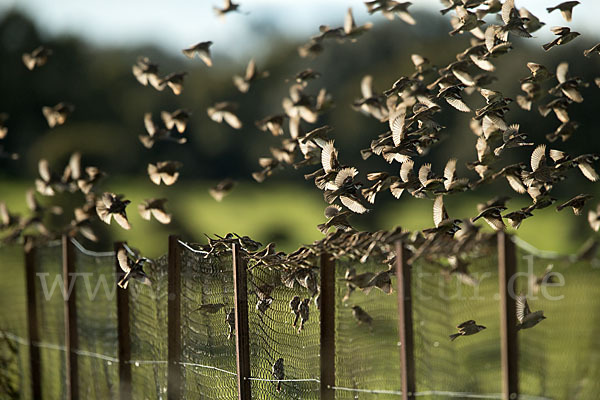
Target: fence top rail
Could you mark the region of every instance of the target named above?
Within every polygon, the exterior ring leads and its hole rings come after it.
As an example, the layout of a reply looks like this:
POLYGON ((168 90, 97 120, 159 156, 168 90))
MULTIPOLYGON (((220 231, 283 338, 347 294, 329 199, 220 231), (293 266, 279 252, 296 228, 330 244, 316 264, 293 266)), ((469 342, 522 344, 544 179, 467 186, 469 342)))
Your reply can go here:
POLYGON ((179 239, 178 238, 178 243, 182 246, 194 253, 208 255, 206 254, 211 254, 207 251, 201 250, 199 249, 195 249, 192 247, 187 243, 179 239))
POLYGON ((86 249, 83 245, 74 238, 71 237, 70 240, 73 245, 82 253, 88 256, 95 257, 111 257, 115 255, 114 251, 97 252, 86 249))

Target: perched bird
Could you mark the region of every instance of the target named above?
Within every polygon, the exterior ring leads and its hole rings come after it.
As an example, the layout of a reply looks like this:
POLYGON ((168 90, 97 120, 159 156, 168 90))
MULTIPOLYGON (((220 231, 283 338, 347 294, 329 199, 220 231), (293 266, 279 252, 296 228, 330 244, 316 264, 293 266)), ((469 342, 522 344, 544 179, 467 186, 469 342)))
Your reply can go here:
POLYGON ((215 314, 221 310, 225 305, 226 304, 220 303, 205 303, 207 304, 203 304, 198 308, 195 311, 205 312, 211 314, 215 314))
POLYGON ((298 333, 299 333, 303 330, 304 326, 304 325, 309 319, 310 310, 309 307, 310 303, 310 299, 308 298, 304 298, 298 307, 298 312, 300 320, 300 324, 298 328, 298 333))
POLYGON ((457 325, 458 333, 453 334, 449 335, 451 341, 454 341, 457 337, 462 336, 472 335, 477 333, 487 328, 483 325, 479 325, 473 320, 469 320, 457 325))
POLYGON ((367 312, 363 310, 360 306, 356 305, 352 306, 352 313, 353 317, 357 320, 358 324, 362 324, 363 323, 367 325, 372 326, 373 319, 367 312))
POLYGON ((161 181, 166 185, 172 185, 178 180, 179 174, 179 170, 182 166, 182 163, 177 161, 162 161, 155 164, 149 163, 147 168, 147 172, 149 176, 151 181, 157 185, 160 185, 161 181))
POLYGON ((292 326, 296 328, 297 324, 300 314, 299 313, 299 306, 301 302, 301 300, 299 296, 295 296, 289 301, 289 306, 291 310, 295 317, 292 326))
POLYGON ((559 36, 552 41, 543 45, 543 49, 546 51, 550 50, 553 46, 563 45, 568 43, 580 35, 581 34, 577 32, 573 32, 567 27, 554 27, 550 29, 554 34, 559 36))
POLYGON ((138 205, 138 210, 142 218, 149 221, 152 216, 158 221, 163 224, 169 224, 171 221, 171 214, 169 214, 165 211, 164 207, 167 200, 166 198, 153 198, 145 200, 138 205))
POLYGON ((580 194, 561 204, 556 207, 557 211, 561 211, 564 207, 571 207, 575 215, 581 215, 583 207, 587 201, 594 197, 588 194, 580 194))
POLYGON ((248 92, 251 83, 259 79, 267 78, 269 75, 269 71, 263 71, 259 72, 256 66, 254 59, 251 59, 248 64, 244 76, 234 75, 233 78, 233 82, 240 92, 244 93, 248 92))
POLYGON ((210 46, 214 43, 211 41, 204 41, 206 42, 201 42, 194 45, 188 48, 182 50, 183 54, 188 58, 193 59, 197 55, 208 67, 212 67, 212 61, 210 51, 210 46))
POLYGON ((283 358, 278 358, 272 366, 272 374, 274 378, 278 380, 276 388, 277 392, 281 392, 281 380, 283 380, 285 376, 284 371, 284 362, 283 358))
POLYGON ((58 125, 63 125, 66 121, 70 114, 74 111, 75 107, 71 104, 65 102, 61 102, 52 107, 46 106, 42 107, 42 112, 47 121, 50 128, 53 128, 58 125))
POLYGON ((24 53, 22 56, 22 60, 25 65, 27 69, 32 70, 38 67, 45 65, 48 59, 52 54, 52 50, 43 46, 36 47, 31 53, 24 53))
POLYGON ((223 198, 228 195, 238 182, 228 178, 221 181, 214 186, 209 189, 209 194, 218 202, 222 201, 223 198))
POLYGON ((555 10, 559 9, 564 19, 568 22, 570 22, 572 18, 572 9, 577 5, 581 3, 578 1, 567 1, 559 4, 557 6, 551 7, 546 8, 548 13, 550 13, 555 10))
POLYGON ((228 329, 228 339, 231 339, 235 331, 235 322, 236 318, 235 314, 235 310, 234 308, 230 308, 230 310, 226 313, 226 317, 225 322, 227 323, 228 329))
POLYGON ((223 120, 233 128, 236 129, 241 129, 242 123, 234 112, 237 110, 237 104, 229 102, 219 102, 208 108, 207 111, 208 116, 214 121, 219 123, 223 123, 223 120))
POLYGON ((543 314, 542 310, 531 312, 526 299, 525 295, 517 295, 516 302, 516 314, 518 322, 517 325, 517 330, 526 329, 531 328, 546 318, 543 314))
POLYGON ((115 221, 123 228, 129 230, 131 227, 127 218, 126 212, 126 208, 130 201, 128 200, 123 200, 123 195, 117 195, 109 192, 105 192, 100 199, 96 200, 96 211, 99 218, 104 222, 110 225, 111 217, 114 217, 115 221))
POLYGON ((120 267, 125 274, 118 283, 118 286, 126 290, 131 278, 137 280, 143 284, 151 287, 151 281, 143 270, 143 266, 146 262, 153 263, 153 261, 144 257, 138 257, 134 260, 128 256, 126 249, 120 248, 117 253, 117 257, 120 267))

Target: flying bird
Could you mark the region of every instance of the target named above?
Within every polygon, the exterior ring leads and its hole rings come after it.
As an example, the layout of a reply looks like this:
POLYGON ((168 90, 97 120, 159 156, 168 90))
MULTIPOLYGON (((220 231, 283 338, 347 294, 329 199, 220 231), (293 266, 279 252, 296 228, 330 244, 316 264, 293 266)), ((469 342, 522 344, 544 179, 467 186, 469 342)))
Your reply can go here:
POLYGON ((31 53, 23 53, 22 60, 25 65, 27 69, 32 70, 38 67, 40 67, 46 64, 48 60, 49 56, 53 54, 52 50, 43 46, 36 47, 31 53))
POLYGON ((263 79, 269 76, 269 71, 258 71, 254 59, 251 59, 248 64, 244 76, 234 75, 233 77, 233 81, 238 90, 243 93, 247 93, 250 88, 250 84, 255 81, 259 79, 263 79))
POLYGON ((242 123, 239 119, 235 112, 237 109, 237 104, 230 102, 219 102, 208 108, 207 111, 208 116, 214 121, 220 123, 224 121, 234 129, 241 129, 242 123))
POLYGON ((543 314, 542 310, 531 312, 529 307, 525 296, 521 294, 517 296, 516 301, 516 314, 518 322, 517 325, 517 330, 526 329, 531 328, 546 318, 543 314))
POLYGON ((55 126, 62 125, 65 123, 70 114, 72 114, 75 108, 73 105, 65 102, 61 102, 52 107, 46 106, 42 107, 42 112, 47 121, 50 128, 54 128, 55 126))
POLYGON ((483 325, 479 325, 473 320, 469 320, 457 325, 458 333, 453 334, 449 335, 451 341, 454 341, 457 337, 462 336, 472 335, 477 333, 487 328, 483 325))
POLYGON ((567 1, 561 3, 556 6, 547 8, 547 12, 550 13, 558 9, 561 13, 564 19, 568 22, 570 22, 572 18, 572 12, 573 8, 579 4, 581 3, 578 1, 567 1))
POLYGON ((148 174, 152 182, 156 184, 156 185, 160 185, 161 181, 166 185, 173 185, 177 180, 180 174, 179 169, 184 165, 180 162, 176 161, 162 161, 155 164, 149 163, 147 169, 148 174))
POLYGON ((149 221, 153 217, 158 221, 163 224, 169 224, 171 221, 171 215, 166 212, 164 207, 167 200, 166 198, 152 198, 146 200, 138 205, 138 210, 142 218, 149 221))
POLYGON ((146 263, 153 263, 153 261, 145 257, 136 257, 135 261, 129 257, 125 248, 120 248, 117 253, 117 257, 119 265, 125 274, 118 283, 118 286, 123 289, 127 289, 129 282, 132 278, 147 286, 151 286, 151 281, 143 270, 143 265, 146 263))
POLYGON ((182 50, 183 54, 188 58, 193 59, 197 55, 208 67, 212 67, 212 61, 210 51, 210 46, 214 43, 211 41, 204 41, 206 42, 201 42, 194 45, 188 48, 182 50))
POLYGON ((109 192, 105 192, 100 199, 96 200, 96 211, 99 218, 105 223, 110 225, 112 216, 118 224, 124 229, 129 230, 131 227, 127 218, 126 211, 127 204, 130 204, 130 200, 124 200, 122 195, 117 195, 109 192))

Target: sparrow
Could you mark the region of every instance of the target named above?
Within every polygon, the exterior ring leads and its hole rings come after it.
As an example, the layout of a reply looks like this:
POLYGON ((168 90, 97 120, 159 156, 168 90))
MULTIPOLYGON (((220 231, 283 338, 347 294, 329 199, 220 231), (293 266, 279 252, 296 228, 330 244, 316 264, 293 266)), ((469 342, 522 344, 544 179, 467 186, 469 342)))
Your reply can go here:
POLYGON ((575 215, 581 215, 583 207, 587 201, 594 197, 588 194, 580 194, 561 204, 556 207, 557 211, 561 211, 564 207, 571 207, 575 215))
POLYGON ((130 201, 128 200, 123 200, 123 195, 117 195, 109 192, 105 192, 100 199, 96 200, 96 211, 99 218, 105 223, 110 225, 111 217, 114 217, 115 221, 123 228, 129 230, 131 227, 127 218, 126 212, 126 208, 130 201))
POLYGON ((356 38, 372 28, 373 24, 369 22, 361 26, 357 26, 355 22, 353 17, 352 8, 348 8, 346 16, 344 22, 344 26, 343 26, 345 37, 350 38, 353 42, 357 40, 356 38))
POLYGON ((531 312, 528 305, 525 295, 517 295, 516 302, 516 314, 518 322, 517 325, 517 330, 526 329, 531 328, 546 318, 543 314, 542 310, 531 312))
POLYGON ((310 308, 309 310, 310 299, 306 298, 299 304, 298 308, 298 312, 300 319, 300 324, 298 328, 298 333, 299 333, 303 330, 304 326, 304 325, 309 319, 310 308))
POLYGON ((180 95, 183 90, 183 83, 184 79, 188 72, 181 72, 179 73, 171 73, 159 80, 158 84, 161 88, 165 85, 169 86, 175 95, 180 95))
POLYGON ((215 11, 216 15, 223 19, 227 13, 237 11, 239 12, 238 7, 239 9, 239 4, 235 3, 231 0, 224 0, 224 4, 223 8, 213 7, 214 12, 215 11))
POLYGON ((218 202, 222 201, 222 199, 230 193, 237 183, 237 182, 231 179, 227 178, 227 179, 223 180, 218 183, 213 187, 209 188, 209 194, 218 202))
POLYGON ((581 3, 578 1, 567 1, 556 5, 558 6, 550 7, 546 8, 548 13, 550 13, 555 10, 560 10, 563 17, 567 22, 570 22, 572 18, 572 9, 577 5, 581 3))
POLYGON ((42 107, 42 112, 47 121, 50 128, 53 128, 58 125, 63 125, 66 121, 68 117, 74 110, 74 106, 65 102, 61 102, 56 105, 52 107, 46 106, 42 107))
POLYGON ((208 67, 212 67, 212 63, 210 51, 210 46, 214 43, 211 41, 204 41, 206 42, 201 42, 194 45, 188 48, 182 50, 182 52, 187 58, 193 59, 197 55, 208 67))
POLYGON ((301 302, 301 300, 299 296, 295 296, 289 301, 289 306, 295 316, 294 320, 292 324, 293 327, 296 327, 300 315, 299 312, 299 306, 301 302))
POLYGON ((222 123, 224 119, 231 127, 235 129, 239 129, 242 127, 242 123, 234 112, 236 111, 237 107, 237 103, 225 102, 219 102, 208 108, 207 111, 208 116, 215 122, 222 123))
POLYGON ((151 286, 151 281, 143 270, 143 266, 146 262, 153 263, 153 261, 147 258, 143 257, 136 258, 135 261, 128 256, 127 252, 124 248, 120 248, 117 253, 117 259, 122 270, 125 274, 118 283, 118 286, 126 290, 131 278, 140 281, 143 285, 151 286))
POLYGON ((265 132, 270 131, 273 136, 280 136, 284 134, 283 126, 284 120, 286 116, 282 114, 275 115, 269 116, 259 121, 256 121, 255 124, 259 129, 265 132))
POLYGON ((589 49, 583 51, 584 56, 589 58, 594 53, 598 53, 600 56, 600 42, 589 49))
POLYGON ((457 337, 462 336, 472 335, 477 333, 487 328, 483 325, 479 325, 473 320, 469 320, 457 325, 458 333, 453 334, 449 335, 451 341, 454 341, 457 337))
POLYGON ((367 325, 372 326, 373 318, 365 311, 359 306, 356 305, 352 307, 352 313, 353 317, 357 320, 358 324, 362 324, 363 323, 367 325))
POLYGON ((156 184, 156 185, 160 185, 161 181, 166 185, 173 185, 177 181, 180 174, 178 170, 182 167, 182 163, 177 161, 162 161, 155 164, 148 163, 147 172, 152 182, 156 184))
POLYGON ((225 322, 227 323, 228 327, 228 337, 226 338, 230 339, 232 338, 235 331, 235 321, 236 317, 235 316, 235 310, 234 308, 230 308, 230 310, 226 313, 226 317, 225 322))
POLYGON ((171 221, 171 214, 169 214, 164 210, 164 206, 167 200, 166 198, 153 198, 145 200, 138 205, 138 210, 142 218, 149 221, 152 216, 158 221, 163 224, 169 224, 171 221))
MULTIPOLYGON (((152 148, 157 141, 171 141, 182 145, 188 141, 185 137, 174 136, 174 132, 172 128, 175 124, 174 120, 167 125, 171 125, 171 127, 167 129, 158 126, 152 119, 151 113, 144 113, 144 123, 147 135, 139 135, 138 137, 141 143, 147 148, 152 148)), ((171 119, 171 114, 163 112, 163 121, 167 118, 166 113, 171 119)), ((184 123, 183 129, 185 129, 185 125, 184 123)))
POLYGON ((502 220, 501 210, 502 211, 506 210, 506 207, 502 206, 497 206, 493 207, 490 207, 483 210, 475 217, 470 221, 474 223, 477 219, 482 218, 496 231, 501 231, 505 229, 505 226, 502 220))
POLYGON ((145 86, 149 84, 157 90, 162 91, 165 86, 160 84, 160 79, 158 75, 158 65, 150 61, 151 60, 147 57, 140 56, 137 61, 132 67, 132 71, 138 82, 145 86))
POLYGON ((539 291, 541 286, 550 283, 556 283, 555 276, 551 272, 553 268, 553 264, 548 264, 541 276, 529 275, 529 285, 534 295, 537 295, 539 291))
POLYGON ((179 109, 170 113, 166 111, 161 111, 161 117, 167 129, 171 129, 175 128, 179 133, 183 133, 186 129, 189 118, 191 114, 188 110, 179 109))
POLYGON ((596 206, 596 210, 590 210, 588 213, 588 221, 590 226, 594 231, 598 232, 600 229, 600 204, 596 206))
POLYGON ((215 314, 221 310, 225 305, 226 304, 220 303, 206 303, 208 304, 203 304, 198 308, 195 311, 205 312, 211 314, 215 314))
POLYGON ((247 93, 250 87, 251 82, 255 81, 255 80, 267 78, 270 72, 266 71, 258 72, 254 59, 251 59, 248 64, 244 76, 234 75, 233 80, 234 84, 241 93, 247 93))
POLYGON ((568 43, 580 35, 580 33, 576 32, 571 32, 570 28, 566 27, 554 27, 550 29, 555 35, 559 36, 559 37, 550 42, 545 44, 542 46, 545 51, 549 51, 553 46, 563 45, 568 43))
POLYGON ((31 53, 24 53, 22 56, 22 60, 25 65, 27 69, 32 70, 36 68, 36 67, 40 67, 46 64, 48 57, 52 55, 52 50, 43 46, 36 47, 31 53))
POLYGON ((281 392, 281 380, 283 380, 285 376, 284 373, 284 362, 283 358, 278 358, 272 366, 272 374, 274 378, 278 380, 276 388, 277 392, 281 392))

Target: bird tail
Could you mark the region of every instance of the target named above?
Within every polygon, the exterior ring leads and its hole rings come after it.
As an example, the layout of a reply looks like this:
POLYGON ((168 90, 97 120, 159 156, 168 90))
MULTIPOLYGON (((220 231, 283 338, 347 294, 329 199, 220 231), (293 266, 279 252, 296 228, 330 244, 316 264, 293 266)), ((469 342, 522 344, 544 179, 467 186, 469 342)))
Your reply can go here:
POLYGON ((330 204, 331 204, 335 201, 338 196, 337 195, 334 191, 326 190, 324 193, 324 199, 330 204))
POLYGON ((329 229, 329 227, 325 224, 321 224, 317 225, 317 227, 320 232, 324 234, 327 234, 327 232, 329 229))
POLYGON ((456 334, 449 335, 450 340, 453 341, 458 337, 462 335, 459 333, 454 333, 456 334))
POLYGON ((547 51, 555 45, 555 41, 553 41, 548 43, 547 43, 542 46, 545 51, 547 51))
POLYGON ((555 7, 548 7, 546 8, 548 13, 549 13, 555 10, 557 8, 555 7))

